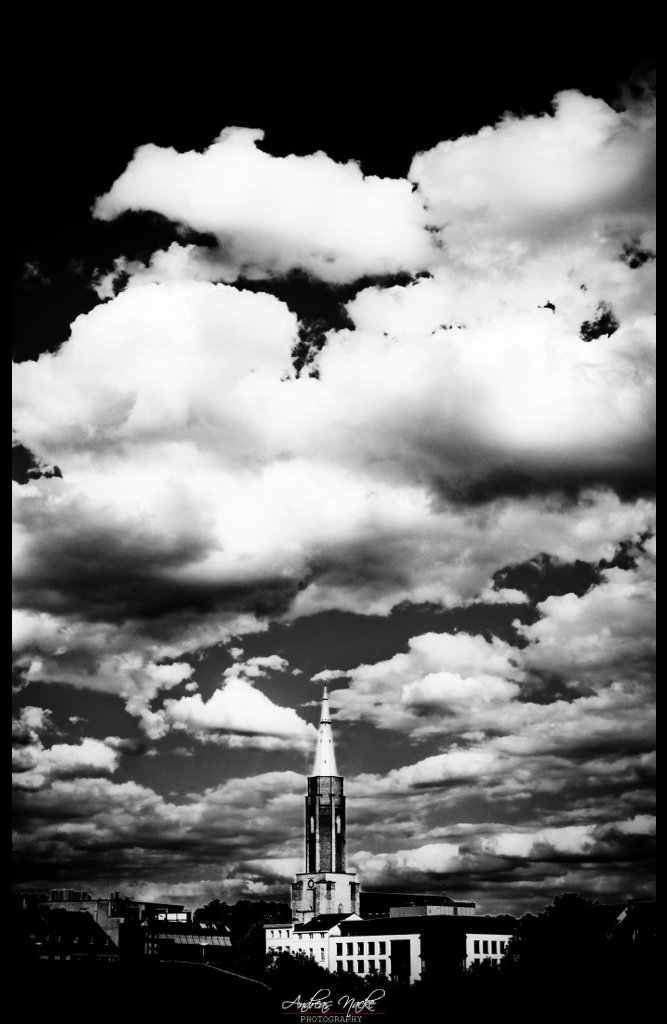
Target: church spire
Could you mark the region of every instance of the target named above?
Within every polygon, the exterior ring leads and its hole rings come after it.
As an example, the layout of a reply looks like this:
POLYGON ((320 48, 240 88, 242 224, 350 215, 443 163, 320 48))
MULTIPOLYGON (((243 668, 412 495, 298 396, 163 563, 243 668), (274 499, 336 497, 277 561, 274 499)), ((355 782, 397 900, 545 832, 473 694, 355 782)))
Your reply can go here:
POLYGON ((338 776, 337 772, 329 712, 327 688, 324 684, 320 722, 317 743, 315 761, 312 776, 338 776))

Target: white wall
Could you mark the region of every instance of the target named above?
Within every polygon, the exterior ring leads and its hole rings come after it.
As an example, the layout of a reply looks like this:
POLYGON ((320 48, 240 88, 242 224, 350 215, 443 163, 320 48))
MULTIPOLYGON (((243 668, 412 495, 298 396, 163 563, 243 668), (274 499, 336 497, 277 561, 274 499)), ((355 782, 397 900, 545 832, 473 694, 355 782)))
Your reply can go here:
POLYGON ((502 960, 507 944, 511 938, 511 934, 494 934, 468 933, 466 937, 466 967, 470 967, 472 963, 488 960, 495 962, 502 960))
POLYGON ((338 963, 342 961, 342 970, 347 971, 351 960, 354 973, 365 975, 371 973, 372 967, 378 972, 391 976, 391 939, 404 939, 410 941, 410 983, 418 980, 421 975, 421 942, 419 933, 409 934, 346 936, 331 936, 329 940, 329 970, 338 971, 338 963), (352 943, 352 955, 348 951, 348 945, 352 943), (342 956, 338 951, 338 945, 342 945, 342 956), (383 943, 385 952, 381 952, 383 943))

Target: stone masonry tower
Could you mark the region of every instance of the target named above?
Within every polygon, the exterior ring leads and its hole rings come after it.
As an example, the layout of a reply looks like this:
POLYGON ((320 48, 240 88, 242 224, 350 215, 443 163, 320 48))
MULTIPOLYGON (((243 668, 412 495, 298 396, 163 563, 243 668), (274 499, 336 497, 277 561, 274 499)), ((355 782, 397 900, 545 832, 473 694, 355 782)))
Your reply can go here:
POLYGON ((296 874, 296 880, 292 885, 292 914, 295 921, 301 923, 321 914, 342 913, 359 913, 359 886, 355 872, 346 872, 345 801, 342 776, 337 773, 328 704, 327 690, 325 685, 313 773, 308 779, 305 815, 305 872, 296 874))

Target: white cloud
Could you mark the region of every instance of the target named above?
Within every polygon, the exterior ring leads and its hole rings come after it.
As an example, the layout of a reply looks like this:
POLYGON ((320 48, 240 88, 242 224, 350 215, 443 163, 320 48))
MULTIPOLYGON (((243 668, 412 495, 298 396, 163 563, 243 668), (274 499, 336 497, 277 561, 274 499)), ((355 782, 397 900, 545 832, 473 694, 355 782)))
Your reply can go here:
POLYGON ((149 144, 139 148, 127 168, 95 206, 96 217, 109 220, 128 210, 151 210, 203 232, 215 233, 224 254, 220 259, 220 277, 228 280, 240 275, 260 278, 299 269, 331 282, 350 281, 365 275, 420 269, 429 261, 430 247, 421 203, 413 194, 408 181, 365 177, 356 163, 339 164, 322 152, 304 156, 272 157, 256 147, 265 135, 261 130, 228 127, 203 153, 183 153, 149 144))
POLYGON ((278 655, 271 655, 262 657, 253 657, 244 662, 236 660, 234 664, 224 671, 223 675, 227 678, 243 678, 250 679, 266 677, 269 672, 284 672, 288 668, 289 662, 278 655))
MULTIPOLYGON (((403 601, 441 604, 526 603, 525 593, 491 586, 496 571, 545 552, 559 561, 611 559, 620 541, 636 541, 653 526, 654 507, 648 499, 619 499, 613 488, 645 483, 650 471, 653 429, 653 264, 632 268, 620 259, 624 244, 652 245, 649 182, 653 115, 645 105, 619 113, 597 100, 566 92, 552 117, 513 118, 415 157, 409 182, 364 177, 356 164, 339 165, 324 154, 276 159, 256 148, 262 132, 230 128, 202 155, 144 146, 96 207, 100 218, 147 207, 219 237, 219 251, 177 245, 154 255, 149 268, 118 262, 132 277, 126 292, 77 318, 61 349, 14 367, 16 437, 45 465, 58 464, 64 475, 15 486, 16 645, 23 678, 117 693, 152 735, 174 726, 239 744, 309 743, 299 719, 274 734, 253 726, 225 686, 207 702, 195 693, 151 710, 150 701, 180 686, 193 693, 192 668, 181 656, 326 608, 385 615, 403 601), (212 281, 303 269, 331 283, 426 265, 434 275, 403 288, 366 288, 347 307, 355 329, 330 331, 318 362, 320 380, 293 375, 290 356, 298 335, 297 317, 282 301, 212 281), (622 323, 614 335, 584 345, 578 329, 607 300, 622 323), (424 227, 423 200, 446 248, 435 250, 424 227)), ((577 731, 566 706, 548 709, 515 698, 526 674, 557 670, 577 684, 574 654, 587 682, 612 671, 611 707, 587 705, 597 737, 607 736, 607 716, 631 698, 616 668, 627 648, 639 664, 648 648, 640 582, 610 569, 603 585, 581 599, 566 596, 543 602, 542 619, 525 630, 529 646, 521 656, 476 638, 436 640, 384 665, 355 668, 350 689, 335 691, 340 713, 421 735, 444 726, 465 735, 492 727, 521 728, 524 743, 543 744, 556 714, 567 736, 577 731)), ((235 685, 287 666, 280 658, 246 660, 235 645, 226 678, 235 685)))
POLYGON ((53 728, 51 710, 31 705, 27 705, 20 709, 12 722, 12 735, 15 742, 22 743, 37 743, 41 734, 53 728))
POLYGON ((14 763, 15 772, 13 777, 14 787, 27 790, 41 789, 52 779, 60 777, 75 776, 83 777, 103 773, 112 773, 117 769, 119 761, 118 753, 107 743, 96 739, 85 738, 78 744, 55 744, 48 748, 44 748, 39 740, 15 752, 14 763))
POLYGON ((603 682, 619 677, 627 682, 631 680, 644 681, 652 679, 655 648, 655 563, 651 551, 639 555, 637 567, 630 569, 612 568, 602 572, 602 582, 580 597, 570 594, 549 597, 537 606, 542 616, 536 622, 526 625, 516 624, 519 632, 530 644, 522 653, 523 664, 530 669, 556 673, 573 682, 603 682))
POLYGON ((314 727, 301 719, 293 709, 276 705, 260 691, 243 679, 232 677, 205 702, 199 694, 165 701, 164 710, 156 714, 157 732, 169 724, 204 739, 215 733, 232 734, 225 739, 231 745, 249 745, 262 746, 266 749, 280 749, 284 747, 298 747, 306 750, 312 747, 316 734, 314 727))
POLYGON ((490 268, 501 250, 510 257, 525 257, 536 242, 557 244, 618 222, 640 231, 649 224, 654 188, 655 120, 654 106, 648 100, 624 110, 614 110, 601 100, 571 90, 559 93, 554 99, 554 114, 531 117, 506 116, 496 127, 483 127, 476 135, 443 142, 414 158, 409 174, 410 179, 418 182, 428 207, 431 224, 443 227, 444 244, 461 259, 490 268))

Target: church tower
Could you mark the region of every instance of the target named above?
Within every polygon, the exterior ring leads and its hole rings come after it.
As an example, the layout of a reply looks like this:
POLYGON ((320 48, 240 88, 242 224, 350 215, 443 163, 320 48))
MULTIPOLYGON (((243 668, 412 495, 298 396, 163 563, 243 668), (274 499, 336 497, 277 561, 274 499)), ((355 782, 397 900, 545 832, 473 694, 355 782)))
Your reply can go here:
POLYGON ((337 772, 329 712, 327 688, 325 684, 313 774, 307 779, 307 794, 305 800, 305 872, 296 874, 296 880, 292 885, 292 914, 295 921, 301 923, 321 914, 359 913, 359 884, 356 879, 356 872, 346 872, 345 803, 343 779, 337 772))

